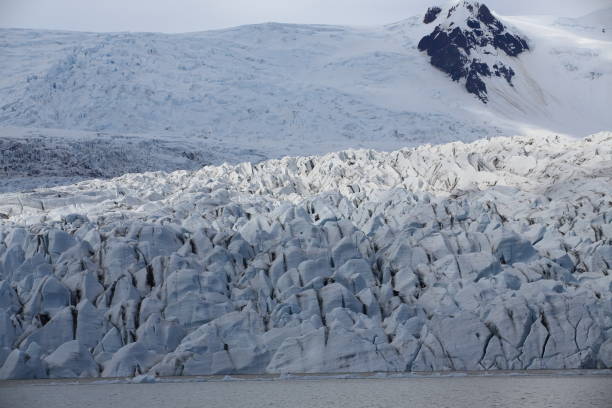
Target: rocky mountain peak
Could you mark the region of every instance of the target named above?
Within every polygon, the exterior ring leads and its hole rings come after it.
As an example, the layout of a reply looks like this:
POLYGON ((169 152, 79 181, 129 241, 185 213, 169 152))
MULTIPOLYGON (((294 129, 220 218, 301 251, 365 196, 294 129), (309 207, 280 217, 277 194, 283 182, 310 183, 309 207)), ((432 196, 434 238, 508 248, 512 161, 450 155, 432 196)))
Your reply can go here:
POLYGON ((423 20, 426 24, 437 22, 433 32, 423 37, 418 44, 419 50, 424 51, 431 57, 430 61, 432 65, 449 74, 454 81, 464 80, 467 91, 475 95, 485 104, 488 100, 487 89, 484 79, 494 77, 504 78, 511 87, 515 73, 510 60, 529 48, 527 41, 518 33, 514 32, 495 16, 485 4, 466 0, 452 3, 444 9, 433 7, 429 8, 423 20))

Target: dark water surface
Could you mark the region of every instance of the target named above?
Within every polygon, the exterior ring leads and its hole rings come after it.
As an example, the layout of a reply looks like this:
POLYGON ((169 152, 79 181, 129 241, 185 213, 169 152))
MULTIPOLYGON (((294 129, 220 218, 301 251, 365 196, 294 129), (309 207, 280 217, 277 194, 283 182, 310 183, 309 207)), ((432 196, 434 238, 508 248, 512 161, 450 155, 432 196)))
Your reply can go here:
POLYGON ((567 375, 547 374, 543 375, 509 375, 414 377, 404 378, 357 378, 317 377, 305 378, 244 380, 236 379, 231 381, 213 380, 162 380, 152 384, 133 384, 122 381, 10 381, 0 382, 0 408, 38 407, 43 408, 68 407, 158 408, 251 407, 291 408, 310 407, 349 407, 353 408, 394 407, 476 408, 483 407, 559 408, 572 407, 593 407, 612 408, 612 375, 567 375))

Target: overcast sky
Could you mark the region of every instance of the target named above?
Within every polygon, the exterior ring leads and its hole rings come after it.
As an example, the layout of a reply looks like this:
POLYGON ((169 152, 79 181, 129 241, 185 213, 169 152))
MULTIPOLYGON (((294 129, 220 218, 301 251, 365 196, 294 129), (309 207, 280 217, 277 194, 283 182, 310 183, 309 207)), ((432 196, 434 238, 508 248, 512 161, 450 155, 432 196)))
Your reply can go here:
MULTIPOLYGON (((196 31, 272 21, 278 22, 356 25, 373 25, 390 23, 424 12, 429 5, 447 2, 438 0, 0 0, 0 27, 42 28, 93 31, 137 31, 182 32, 196 31)), ((487 0, 486 4, 502 15, 547 14, 575 17, 612 5, 612 0, 487 0)))

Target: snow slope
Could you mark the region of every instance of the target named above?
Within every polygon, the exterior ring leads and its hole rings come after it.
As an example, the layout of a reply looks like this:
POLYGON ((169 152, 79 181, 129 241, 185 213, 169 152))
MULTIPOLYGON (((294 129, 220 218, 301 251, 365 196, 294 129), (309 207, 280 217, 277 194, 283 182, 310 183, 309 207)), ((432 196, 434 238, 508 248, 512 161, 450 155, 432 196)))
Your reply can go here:
POLYGON ((610 29, 612 26, 612 7, 600 10, 588 14, 579 18, 562 18, 557 20, 556 24, 568 27, 574 27, 586 32, 591 31, 592 35, 605 38, 604 34, 606 33, 606 29, 610 29))
MULTIPOLYGON (((457 140, 468 141, 500 135, 540 135, 562 134, 581 136, 612 129, 612 117, 609 113, 612 91, 612 30, 604 34, 580 24, 544 17, 497 17, 513 31, 527 38, 531 49, 511 61, 516 74, 511 87, 503 81, 490 81, 487 107, 428 63, 428 56, 416 48, 419 40, 433 29, 418 16, 382 27, 351 27, 268 23, 206 32, 170 35, 150 33, 89 33, 0 29, 0 135, 4 145, 0 155, 6 163, 14 151, 27 155, 30 146, 49 152, 59 146, 59 155, 70 154, 79 165, 54 168, 53 177, 70 177, 117 176, 129 171, 194 169, 201 165, 330 152, 350 148, 373 148, 384 150, 457 140), (115 147, 134 137, 151 140, 152 161, 141 158, 142 144, 126 142, 124 155, 136 163, 91 149, 92 138, 115 147), (186 150, 193 158, 184 160, 186 150)), ((0 168, 0 176, 20 181, 44 173, 47 164, 35 159, 27 169, 10 163, 0 168)), ((0 186, 5 192, 19 189, 20 183, 0 186)), ((37 178, 32 184, 54 182, 37 178)))
POLYGON ((0 194, 0 378, 201 374, 551 368, 612 368, 612 133, 603 133, 580 140, 558 137, 518 137, 420 147, 389 152, 350 150, 326 155, 207 167, 200 170, 130 174, 111 180, 95 180, 27 193, 0 194))
POLYGON ((375 141, 383 143, 403 138, 405 143, 449 141, 452 133, 462 133, 473 139, 487 134, 481 119, 474 127, 461 118, 444 112, 444 101, 423 105, 411 91, 418 85, 412 81, 428 82, 430 71, 413 46, 412 40, 385 28, 359 29, 343 27, 286 25, 272 23, 218 31, 177 35, 133 33, 99 34, 4 30, 3 37, 8 56, 3 59, 2 72, 9 72, 2 82, 3 105, 0 120, 3 124, 30 127, 141 133, 173 131, 239 141, 248 145, 283 143, 290 147, 306 137, 314 143, 333 142, 339 139, 354 145, 375 141))

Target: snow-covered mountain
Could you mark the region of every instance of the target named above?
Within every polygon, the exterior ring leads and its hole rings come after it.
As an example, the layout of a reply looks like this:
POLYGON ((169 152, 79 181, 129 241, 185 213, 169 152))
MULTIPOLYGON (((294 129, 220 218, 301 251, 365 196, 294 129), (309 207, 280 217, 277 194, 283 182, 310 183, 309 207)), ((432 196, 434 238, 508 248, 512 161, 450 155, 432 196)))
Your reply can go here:
POLYGON ((116 33, 110 34, 0 29, 0 316, 0 378, 256 373, 564 368, 612 368, 612 64, 612 35, 595 15, 574 19, 499 16, 480 3, 461 1, 388 26, 364 28, 309 25, 265 24, 191 34, 116 33))
POLYGON ((0 194, 0 378, 127 376, 136 374, 177 375, 231 373, 318 372, 612 367, 612 133, 604 133, 579 141, 560 138, 505 138, 384 152, 353 150, 316 157, 287 158, 255 164, 226 165, 189 172, 131 174, 109 181, 95 180, 33 193, 0 194))
MULTIPOLYGON (((57 145, 59 156, 72 156, 71 165, 58 164, 51 170, 54 176, 99 176, 146 170, 196 169, 202 165, 281 157, 285 155, 317 154, 349 148, 371 148, 389 150, 426 143, 440 143, 504 135, 566 134, 580 136, 611 129, 612 30, 602 33, 598 23, 587 17, 580 24, 547 17, 507 17, 489 13, 485 20, 495 19, 490 28, 475 11, 483 5, 462 1, 443 9, 432 23, 424 24, 422 15, 382 27, 363 28, 269 23, 215 31, 173 35, 146 33, 89 33, 0 29, 0 122, 3 147, 33 158, 50 154, 57 145), (465 91, 465 84, 451 82, 445 73, 432 66, 427 51, 420 51, 417 44, 439 26, 447 30, 453 24, 476 32, 475 23, 487 28, 480 40, 491 37, 493 44, 500 35, 493 32, 498 21, 507 33, 526 41, 530 49, 512 57, 491 46, 471 50, 481 60, 490 59, 489 76, 477 75, 487 88, 487 105, 465 91), (496 78, 495 61, 501 60, 514 74, 498 65, 497 73, 510 79, 496 78), (145 149, 154 160, 142 155, 143 139, 152 141, 145 149), (113 147, 107 155, 95 144, 108 144, 113 147), (123 145, 123 156, 134 157, 133 163, 115 152, 123 145)), ((34 177, 41 169, 14 165, 4 153, 3 176, 34 177)))
POLYGON ((515 75, 515 71, 512 66, 512 62, 507 62, 509 57, 516 57, 521 53, 530 50, 527 42, 520 34, 511 32, 500 20, 493 15, 486 5, 463 0, 450 6, 447 11, 436 7, 428 9, 423 21, 427 24, 441 20, 432 33, 423 37, 418 44, 419 50, 426 51, 431 58, 432 65, 447 73, 455 82, 465 78, 465 85, 468 92, 477 96, 482 102, 486 103, 488 99, 487 90, 485 79, 493 76, 505 79, 508 85, 513 86, 512 80, 515 75), (442 17, 438 20, 440 13, 442 17))

